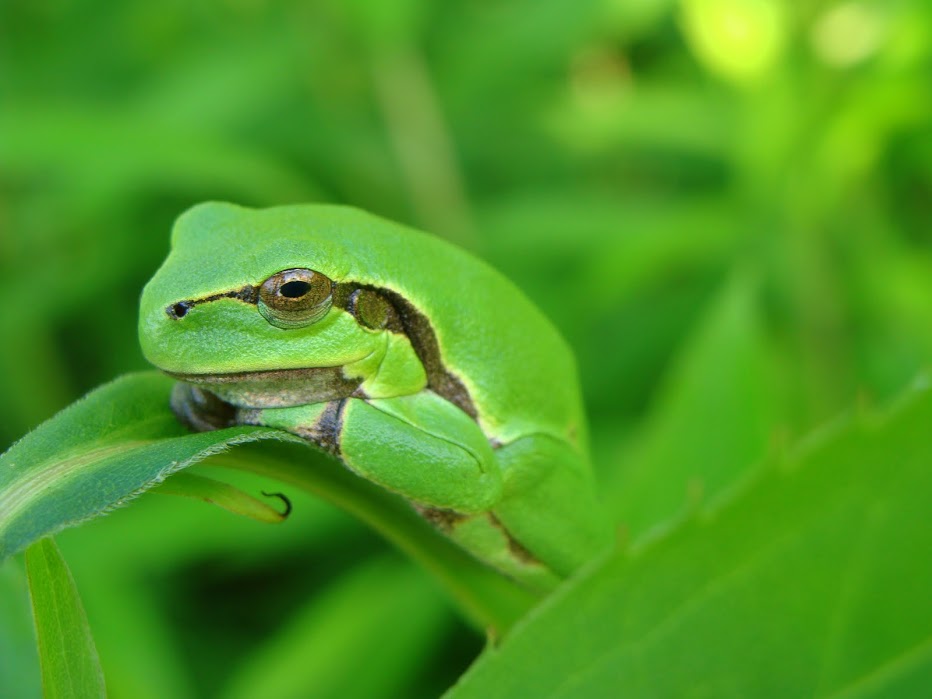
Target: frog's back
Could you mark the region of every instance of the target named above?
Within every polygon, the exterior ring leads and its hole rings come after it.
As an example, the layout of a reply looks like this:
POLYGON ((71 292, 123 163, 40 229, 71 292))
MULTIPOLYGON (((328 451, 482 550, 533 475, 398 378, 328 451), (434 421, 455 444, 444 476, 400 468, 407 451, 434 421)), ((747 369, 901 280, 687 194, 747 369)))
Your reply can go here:
POLYGON ((528 434, 545 433, 565 439, 585 452, 585 427, 574 358, 565 342, 547 318, 506 278, 484 262, 441 239, 349 207, 325 205, 299 205, 256 210, 212 202, 192 208, 179 221, 175 235, 203 235, 215 251, 218 240, 241 253, 231 256, 230 276, 248 274, 260 282, 282 264, 310 267, 339 282, 353 282, 388 289, 400 295, 430 321, 444 367, 461 380, 478 410, 482 427, 490 437, 506 443, 528 434), (250 250, 261 250, 260 241, 274 241, 274 254, 245 253, 250 250))

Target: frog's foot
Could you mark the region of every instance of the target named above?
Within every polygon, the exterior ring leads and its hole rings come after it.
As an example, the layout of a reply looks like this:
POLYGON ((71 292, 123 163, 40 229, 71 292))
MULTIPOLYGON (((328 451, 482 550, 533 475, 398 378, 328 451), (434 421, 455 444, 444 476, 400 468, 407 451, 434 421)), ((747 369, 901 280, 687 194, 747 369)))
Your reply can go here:
POLYGON ((210 392, 189 384, 178 382, 173 388, 170 401, 171 409, 179 420, 194 431, 210 431, 227 427, 237 424, 237 408, 233 405, 224 401, 214 394, 210 392))

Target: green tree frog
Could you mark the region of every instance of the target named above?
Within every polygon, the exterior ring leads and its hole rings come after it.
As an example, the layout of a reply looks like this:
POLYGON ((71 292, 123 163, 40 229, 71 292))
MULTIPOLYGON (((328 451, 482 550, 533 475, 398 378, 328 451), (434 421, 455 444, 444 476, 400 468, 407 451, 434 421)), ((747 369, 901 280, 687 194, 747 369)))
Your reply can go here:
POLYGON ((405 498, 424 517, 483 562, 532 587, 548 589, 611 543, 611 529, 596 500, 587 451, 585 421, 573 355, 553 326, 515 286, 488 265, 443 240, 349 207, 326 205, 285 206, 261 210, 214 202, 194 206, 176 221, 169 256, 142 293, 139 333, 143 352, 150 362, 179 381, 172 396, 172 410, 194 430, 209 430, 239 424, 271 426, 296 434, 336 457, 356 474, 405 498))

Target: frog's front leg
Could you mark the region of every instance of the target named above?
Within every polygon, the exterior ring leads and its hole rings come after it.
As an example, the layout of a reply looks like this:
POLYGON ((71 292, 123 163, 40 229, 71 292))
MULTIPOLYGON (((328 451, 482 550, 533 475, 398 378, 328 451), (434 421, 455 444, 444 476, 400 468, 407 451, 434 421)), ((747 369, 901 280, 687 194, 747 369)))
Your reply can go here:
POLYGON ((491 445, 476 423, 462 410, 430 391, 424 391, 414 395, 383 399, 348 398, 328 403, 240 412, 240 421, 280 428, 298 434, 337 456, 345 465, 359 475, 396 493, 421 507, 445 510, 464 515, 487 511, 499 501, 502 491, 502 475, 491 445))
POLYGON ((516 499, 505 494, 502 464, 525 460, 517 453, 502 461, 502 451, 512 454, 510 449, 494 450, 476 423, 462 410, 431 392, 388 399, 351 398, 285 408, 238 409, 191 385, 178 384, 173 395, 173 408, 182 420, 197 430, 209 430, 236 424, 264 425, 292 432, 328 451, 361 476, 401 495, 416 506, 421 514, 477 558, 536 589, 545 590, 555 586, 560 577, 519 542, 498 516, 498 508, 508 521, 521 519, 508 502, 516 499))

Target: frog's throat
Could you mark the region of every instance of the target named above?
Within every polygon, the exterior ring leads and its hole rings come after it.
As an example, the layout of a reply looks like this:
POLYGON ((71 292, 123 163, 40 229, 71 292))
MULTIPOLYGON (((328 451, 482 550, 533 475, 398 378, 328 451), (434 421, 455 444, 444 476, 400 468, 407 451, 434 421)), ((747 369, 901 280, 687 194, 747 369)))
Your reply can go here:
POLYGON ((350 397, 367 397, 361 386, 364 377, 346 377, 342 366, 251 371, 230 373, 202 373, 196 374, 164 372, 173 378, 211 393, 225 403, 241 408, 277 408, 334 401, 350 397))

